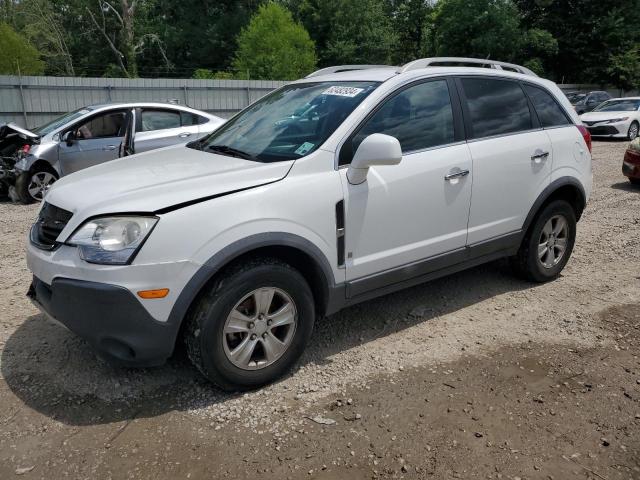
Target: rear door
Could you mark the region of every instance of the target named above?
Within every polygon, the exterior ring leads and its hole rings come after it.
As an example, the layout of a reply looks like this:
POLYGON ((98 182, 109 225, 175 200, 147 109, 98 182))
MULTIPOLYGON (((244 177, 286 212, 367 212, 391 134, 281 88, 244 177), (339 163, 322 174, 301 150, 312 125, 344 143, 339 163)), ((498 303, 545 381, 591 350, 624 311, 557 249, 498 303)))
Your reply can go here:
POLYGON ((120 146, 124 138, 127 127, 127 120, 130 116, 125 108, 98 113, 81 123, 75 125, 70 131, 72 138, 69 142, 59 141, 59 157, 62 173, 66 175, 85 168, 118 158, 120 151, 120 146))
POLYGON ((136 153, 140 153, 146 151, 187 142, 198 137, 198 125, 193 125, 193 120, 191 115, 181 115, 182 111, 177 109, 148 108, 144 107, 137 110, 136 119, 136 131, 134 139, 134 148, 136 153))
POLYGON ((547 134, 541 128, 536 115, 520 83, 514 80, 491 77, 474 76, 458 78, 458 86, 461 94, 469 147, 473 163, 473 192, 469 218, 468 243, 471 246, 520 232, 526 217, 538 196, 550 182, 552 159, 551 143, 547 134))

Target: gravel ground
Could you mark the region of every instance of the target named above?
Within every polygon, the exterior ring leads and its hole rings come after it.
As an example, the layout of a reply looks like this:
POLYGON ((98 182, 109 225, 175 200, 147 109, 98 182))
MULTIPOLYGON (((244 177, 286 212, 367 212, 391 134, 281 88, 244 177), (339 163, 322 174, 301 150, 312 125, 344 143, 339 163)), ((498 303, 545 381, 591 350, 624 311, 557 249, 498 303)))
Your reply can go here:
POLYGON ((640 478, 640 189, 631 187, 619 173, 625 142, 594 142, 594 193, 579 226, 575 253, 560 279, 545 285, 531 285, 513 277, 504 262, 497 262, 359 305, 319 322, 307 353, 291 375, 275 385, 243 395, 222 394, 203 381, 180 352, 165 367, 142 370, 113 369, 97 360, 84 342, 39 314, 24 296, 30 280, 23 253, 25 235, 36 214, 36 207, 0 203, 0 271, 0 478, 230 478, 416 478, 595 479, 640 478))

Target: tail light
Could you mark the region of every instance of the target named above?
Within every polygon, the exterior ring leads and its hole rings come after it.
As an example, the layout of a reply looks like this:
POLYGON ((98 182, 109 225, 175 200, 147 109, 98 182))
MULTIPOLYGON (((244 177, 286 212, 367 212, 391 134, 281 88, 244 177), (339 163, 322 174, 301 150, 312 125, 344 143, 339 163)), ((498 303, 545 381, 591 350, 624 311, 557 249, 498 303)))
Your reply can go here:
POLYGON ((592 152, 592 144, 591 135, 587 128, 583 125, 577 125, 577 127, 581 133, 590 153, 592 152))

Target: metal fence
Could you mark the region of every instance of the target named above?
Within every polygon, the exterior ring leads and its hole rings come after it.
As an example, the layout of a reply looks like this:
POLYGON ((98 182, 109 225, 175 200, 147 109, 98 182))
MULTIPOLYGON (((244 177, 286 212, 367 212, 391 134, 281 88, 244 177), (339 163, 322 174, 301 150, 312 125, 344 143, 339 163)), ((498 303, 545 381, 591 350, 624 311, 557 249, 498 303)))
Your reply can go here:
POLYGON ((267 81, 171 79, 135 79, 56 77, 32 76, 0 76, 0 124, 11 122, 30 128, 43 124, 59 115, 88 105, 109 102, 174 102, 227 118, 269 92, 285 84, 283 81, 267 81))
MULTIPOLYGON (((11 122, 30 128, 43 124, 59 115, 88 105, 109 102, 137 102, 144 101, 165 102, 169 101, 206 111, 222 117, 227 118, 270 91, 285 84, 283 81, 203 80, 187 79, 138 79, 25 76, 0 76, 0 124, 11 122)), ((603 90, 602 86, 588 85, 559 85, 565 91, 582 91, 603 90)), ((624 92, 611 88, 605 88, 613 97, 637 95, 639 92, 624 92)))

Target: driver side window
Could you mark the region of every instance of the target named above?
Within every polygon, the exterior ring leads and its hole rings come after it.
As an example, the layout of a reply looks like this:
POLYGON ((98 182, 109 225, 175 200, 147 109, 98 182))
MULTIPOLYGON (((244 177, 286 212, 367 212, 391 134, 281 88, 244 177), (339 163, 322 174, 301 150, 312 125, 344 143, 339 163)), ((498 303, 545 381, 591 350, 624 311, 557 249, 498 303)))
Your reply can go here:
MULTIPOLYGON (((365 137, 375 133, 380 133, 392 136, 398 139, 401 145, 403 154, 449 144, 455 142, 453 111, 448 86, 446 80, 434 80, 418 84, 405 89, 386 101, 370 119, 360 128, 351 141, 353 154, 365 137)), ((341 158, 341 164, 347 163, 341 158)))
POLYGON ((115 112, 110 112, 96 115, 75 129, 75 138, 79 140, 120 137, 123 137, 126 129, 126 111, 119 111, 115 112))

